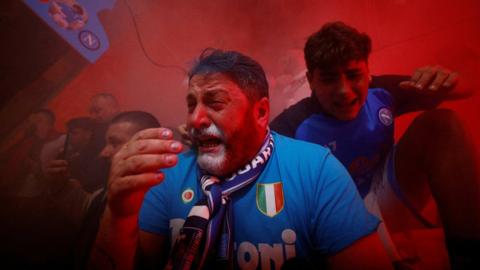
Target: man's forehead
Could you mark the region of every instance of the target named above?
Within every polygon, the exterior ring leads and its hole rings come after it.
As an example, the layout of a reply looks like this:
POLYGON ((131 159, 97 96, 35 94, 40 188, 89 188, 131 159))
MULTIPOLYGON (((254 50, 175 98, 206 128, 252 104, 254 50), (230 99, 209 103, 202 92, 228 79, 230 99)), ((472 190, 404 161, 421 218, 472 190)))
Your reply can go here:
POLYGON ((120 122, 114 123, 109 126, 107 130, 107 136, 112 137, 113 137, 119 134, 129 134, 133 135, 136 131, 137 130, 137 126, 136 124, 129 121, 123 121, 125 122, 120 122))
POLYGON ((92 101, 90 105, 90 110, 98 110, 102 108, 103 107, 105 107, 106 103, 105 101, 100 99, 101 98, 97 98, 93 100, 92 101))
POLYGON ((213 73, 199 74, 197 74, 191 77, 189 81, 189 85, 203 86, 216 85, 214 84, 229 83, 236 84, 231 78, 229 75, 223 73, 217 72, 213 73))
POLYGON ((211 74, 200 74, 192 76, 189 82, 189 87, 188 91, 189 95, 192 94, 212 91, 229 92, 233 88, 239 88, 236 82, 233 81, 228 75, 220 73, 215 73, 211 74))
POLYGON ((101 107, 102 106, 113 106, 115 105, 115 101, 111 97, 105 96, 95 96, 91 101, 91 106, 101 107))
POLYGON ((338 74, 343 72, 347 72, 356 71, 362 70, 367 67, 367 62, 363 60, 352 60, 342 65, 338 65, 330 67, 319 68, 315 69, 315 73, 316 72, 320 75, 325 75, 338 74))
POLYGON ((97 97, 94 102, 97 106, 105 105, 109 105, 109 104, 113 103, 112 100, 106 97, 97 97))

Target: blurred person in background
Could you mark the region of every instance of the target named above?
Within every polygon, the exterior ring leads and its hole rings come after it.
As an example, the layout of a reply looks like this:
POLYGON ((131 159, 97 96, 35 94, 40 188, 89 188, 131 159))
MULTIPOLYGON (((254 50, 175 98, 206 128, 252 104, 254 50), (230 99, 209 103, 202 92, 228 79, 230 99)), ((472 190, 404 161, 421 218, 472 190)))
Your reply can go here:
POLYGON ((39 177, 41 173, 40 156, 41 149, 45 143, 56 138, 60 135, 55 129, 55 115, 50 109, 41 109, 31 113, 27 121, 27 128, 23 132, 21 139, 7 150, 5 152, 2 157, 3 161, 1 166, 1 183, 0 185, 2 194, 7 197, 16 196, 27 180, 29 176, 39 177))

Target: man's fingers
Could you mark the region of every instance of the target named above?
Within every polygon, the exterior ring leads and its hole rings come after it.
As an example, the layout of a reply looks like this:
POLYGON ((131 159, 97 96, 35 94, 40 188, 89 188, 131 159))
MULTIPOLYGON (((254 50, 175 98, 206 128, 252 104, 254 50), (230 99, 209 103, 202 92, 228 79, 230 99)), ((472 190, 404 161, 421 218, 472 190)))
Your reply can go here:
POLYGON ((404 89, 410 89, 413 87, 419 90, 424 90, 437 91, 453 87, 457 82, 458 78, 458 74, 442 67, 437 65, 438 66, 427 66, 417 69, 413 74, 409 82, 404 82, 400 83, 400 87, 404 89))
POLYGON ((178 126, 177 125, 177 130, 178 130, 181 135, 182 133, 182 135, 187 133, 188 135, 187 126, 186 124, 182 124, 178 126))
POLYGON ((449 73, 447 79, 444 81, 442 86, 446 88, 448 88, 452 87, 456 84, 458 83, 458 73, 454 72, 450 72, 452 73, 449 73))
POLYGON ((422 76, 422 74, 425 72, 423 71, 429 67, 421 67, 423 68, 419 68, 415 70, 410 80, 412 85, 414 85, 419 81, 422 76))
POLYGON ((155 185, 159 184, 163 181, 164 177, 163 173, 159 172, 155 173, 153 172, 151 173, 147 173, 135 175, 131 175, 120 178, 116 182, 110 183, 109 192, 112 194, 119 194, 127 192, 132 192, 143 189, 147 189, 155 185))
POLYGON ((424 87, 421 84, 422 77, 425 81, 425 78, 426 80, 425 73, 432 69, 431 68, 430 66, 426 66, 417 69, 414 71, 411 77, 408 81, 404 81, 399 84, 400 87, 407 90, 420 90, 424 87))
POLYGON ((428 89, 433 91, 437 91, 443 84, 449 75, 450 72, 446 70, 439 69, 436 73, 435 76, 434 80, 433 80, 428 89))
POLYGON ((151 154, 174 153, 180 153, 183 147, 181 143, 177 141, 171 140, 147 139, 141 140, 131 141, 124 145, 123 149, 121 151, 120 155, 122 159, 126 159, 131 157, 135 155, 144 154, 151 154))
POLYGON ((417 89, 415 87, 415 83, 411 81, 403 81, 399 83, 399 85, 402 89, 409 90, 413 90, 417 89))
POLYGON ((124 160, 132 156, 140 154, 151 153, 156 153, 160 154, 165 153, 178 153, 182 151, 182 147, 181 143, 176 141, 172 140, 173 134, 171 130, 164 128, 155 128, 153 129, 147 129, 140 131, 133 136, 118 152, 113 158, 113 163, 115 163, 119 160, 124 160))
POLYGON ((419 90, 424 90, 427 85, 432 81, 436 72, 430 68, 431 69, 424 69, 420 77, 416 82, 416 83, 415 87, 419 90))
POLYGON ((46 172, 50 174, 55 174, 67 172, 68 166, 68 162, 65 160, 53 160, 49 162, 46 168, 46 172))
POLYGON ((47 170, 48 173, 53 174, 63 173, 67 171, 67 168, 65 167, 49 167, 47 170))
POLYGON ((128 159, 120 161, 112 168, 112 178, 123 177, 127 175, 131 175, 155 171, 162 168, 166 168, 174 166, 178 162, 178 157, 174 154, 145 154, 141 155, 136 155, 128 158, 128 159))
POLYGON ((173 134, 171 130, 167 128, 151 128, 149 129, 145 129, 138 132, 132 137, 130 141, 142 140, 147 139, 161 139, 168 140, 173 138, 173 134))

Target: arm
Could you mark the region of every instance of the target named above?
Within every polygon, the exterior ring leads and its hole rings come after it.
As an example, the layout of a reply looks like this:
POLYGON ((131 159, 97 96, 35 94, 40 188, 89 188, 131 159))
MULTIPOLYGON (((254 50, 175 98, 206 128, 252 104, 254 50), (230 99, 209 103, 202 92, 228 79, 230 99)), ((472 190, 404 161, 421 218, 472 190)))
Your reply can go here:
POLYGON ((108 204, 102 217, 99 229, 90 257, 88 269, 133 269, 134 256, 137 244, 137 232, 138 234, 137 217, 134 215, 127 217, 116 217, 111 211, 108 204))
POLYGON ((386 252, 381 242, 377 232, 375 232, 367 236, 358 240, 351 245, 332 256, 327 259, 328 267, 330 269, 376 269, 380 270, 387 269, 393 269, 392 265, 388 259, 386 252))
POLYGON ((438 66, 427 66, 416 69, 411 77, 395 75, 372 76, 371 88, 383 88, 391 93, 395 101, 395 111, 397 116, 405 113, 423 110, 427 110, 435 108, 442 102, 448 100, 456 100, 470 97, 473 93, 472 89, 459 84, 458 79, 458 74, 442 67, 438 66))
POLYGON ((272 130, 281 134, 288 137, 295 138, 297 128, 303 121, 318 110, 318 106, 313 98, 305 98, 281 112, 277 117, 271 121, 269 125, 272 130))
POLYGON ((90 267, 101 269, 133 269, 136 250, 139 249, 140 254, 152 254, 155 240, 161 240, 161 238, 150 238, 150 243, 142 237, 139 243, 139 235, 138 222, 138 214, 146 191, 153 186, 159 184, 163 181, 163 173, 159 172, 159 168, 166 168, 174 166, 178 160, 176 154, 182 150, 181 143, 172 140, 172 131, 162 128, 143 130, 134 135, 132 139, 124 145, 118 153, 113 157, 108 186, 108 197, 106 210, 102 219, 90 260, 90 267))
POLYGON ((139 234, 139 238, 137 251, 136 258, 136 268, 141 269, 163 269, 168 259, 168 237, 165 235, 160 235, 147 232, 140 230, 139 234))

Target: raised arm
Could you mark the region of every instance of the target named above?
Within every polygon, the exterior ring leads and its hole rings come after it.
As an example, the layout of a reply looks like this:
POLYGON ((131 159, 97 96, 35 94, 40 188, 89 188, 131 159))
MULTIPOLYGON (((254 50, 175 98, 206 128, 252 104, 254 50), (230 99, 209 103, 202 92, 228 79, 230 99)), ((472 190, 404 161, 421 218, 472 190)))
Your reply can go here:
POLYGON ((409 112, 433 109, 439 105, 442 101, 449 100, 454 100, 466 98, 473 94, 473 90, 464 85, 459 85, 458 73, 449 70, 443 67, 437 65, 435 66, 425 66, 416 69, 411 76, 388 75, 372 76, 371 88, 383 88, 390 92, 394 98, 395 102, 395 112, 397 116, 409 112))
MULTIPOLYGON (((135 254, 139 248, 140 254, 151 254, 151 249, 162 245, 162 237, 146 237, 142 232, 141 245, 139 245, 138 213, 146 191, 153 186, 161 183, 165 177, 159 169, 171 167, 177 163, 177 155, 182 149, 182 144, 172 139, 172 132, 164 128, 142 130, 134 135, 130 141, 125 144, 117 154, 113 157, 108 185, 108 197, 107 206, 101 221, 100 227, 91 256, 89 266, 95 269, 134 269, 135 254)), ((146 256, 139 256, 140 260, 146 256)))

